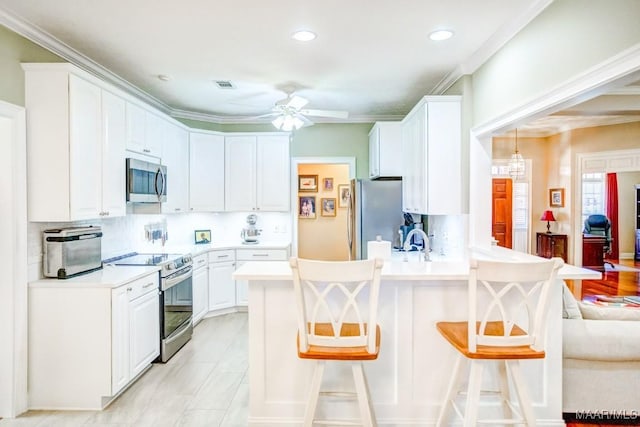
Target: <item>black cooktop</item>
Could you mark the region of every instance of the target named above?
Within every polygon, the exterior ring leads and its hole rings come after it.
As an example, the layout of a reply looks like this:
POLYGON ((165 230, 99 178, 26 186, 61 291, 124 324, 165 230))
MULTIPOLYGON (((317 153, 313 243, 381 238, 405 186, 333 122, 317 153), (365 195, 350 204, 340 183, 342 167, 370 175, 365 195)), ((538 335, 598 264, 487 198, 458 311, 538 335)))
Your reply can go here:
POLYGON ((109 264, 118 265, 130 265, 134 266, 139 265, 160 265, 183 257, 183 254, 159 254, 131 253, 108 261, 109 264))

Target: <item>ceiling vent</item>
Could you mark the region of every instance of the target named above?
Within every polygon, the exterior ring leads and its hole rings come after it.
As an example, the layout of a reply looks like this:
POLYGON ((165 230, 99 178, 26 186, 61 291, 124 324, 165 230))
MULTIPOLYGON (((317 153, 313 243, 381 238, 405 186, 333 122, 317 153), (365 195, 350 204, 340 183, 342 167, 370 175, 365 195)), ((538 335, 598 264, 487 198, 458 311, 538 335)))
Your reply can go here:
POLYGON ((235 87, 232 83, 231 81, 223 80, 215 80, 216 85, 221 89, 235 89, 235 87))

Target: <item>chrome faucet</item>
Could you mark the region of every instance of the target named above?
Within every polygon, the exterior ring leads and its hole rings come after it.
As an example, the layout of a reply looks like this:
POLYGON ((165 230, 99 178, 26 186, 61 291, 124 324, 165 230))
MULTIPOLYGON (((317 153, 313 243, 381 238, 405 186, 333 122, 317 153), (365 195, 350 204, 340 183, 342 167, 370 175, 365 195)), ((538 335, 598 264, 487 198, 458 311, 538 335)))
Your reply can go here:
POLYGON ((428 235, 421 229, 417 228, 413 228, 415 229, 410 230, 406 237, 405 241, 403 245, 403 249, 405 253, 404 261, 408 261, 407 253, 411 248, 412 246, 418 248, 418 245, 412 245, 410 242, 413 235, 417 233, 421 234, 423 241, 424 261, 431 261, 429 256, 430 250, 430 243, 428 235))

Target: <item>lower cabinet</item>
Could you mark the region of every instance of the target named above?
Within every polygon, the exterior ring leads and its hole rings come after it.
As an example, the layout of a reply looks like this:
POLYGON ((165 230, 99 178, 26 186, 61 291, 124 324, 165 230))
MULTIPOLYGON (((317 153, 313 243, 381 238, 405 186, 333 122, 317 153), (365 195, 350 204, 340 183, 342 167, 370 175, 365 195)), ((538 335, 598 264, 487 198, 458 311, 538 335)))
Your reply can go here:
POLYGON ((112 395, 116 394, 130 381, 143 371, 159 354, 160 323, 159 318, 159 282, 158 273, 150 275, 112 290, 112 395))
POLYGON ((209 311, 234 307, 236 304, 236 284, 232 277, 232 275, 235 270, 235 250, 219 250, 209 252, 209 311))
POLYGON ((92 410, 101 410, 159 355, 159 273, 153 272, 115 288, 102 283, 88 284, 82 282, 45 280, 29 283, 29 346, 28 366, 29 409, 92 410))
POLYGON ((193 258, 194 271, 192 280, 193 294, 193 321, 194 325, 202 319, 208 310, 209 280, 208 256, 206 253, 197 256, 193 258))

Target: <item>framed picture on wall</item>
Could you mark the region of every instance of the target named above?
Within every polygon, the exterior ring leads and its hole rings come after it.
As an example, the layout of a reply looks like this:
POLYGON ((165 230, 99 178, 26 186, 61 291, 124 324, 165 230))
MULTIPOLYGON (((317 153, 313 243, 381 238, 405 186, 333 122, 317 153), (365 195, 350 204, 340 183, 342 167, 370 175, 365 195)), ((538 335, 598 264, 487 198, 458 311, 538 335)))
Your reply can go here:
POLYGON ((321 201, 322 210, 321 211, 321 216, 334 217, 336 216, 336 199, 334 198, 322 198, 321 201))
POLYGON ((338 201, 339 201, 338 205, 340 208, 344 208, 348 207, 350 199, 350 185, 348 184, 338 185, 338 201))
POLYGON ((326 191, 333 191, 333 178, 331 178, 325 177, 327 178, 323 178, 323 190, 326 191))
POLYGON ((555 188, 549 190, 549 203, 550 207, 564 207, 565 200, 564 199, 564 188, 555 188))
POLYGON ((299 196, 299 218, 306 219, 312 219, 316 218, 316 197, 312 196, 299 196))
POLYGON ((299 192, 318 192, 318 175, 299 175, 298 179, 299 183, 299 192))

